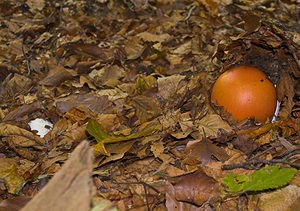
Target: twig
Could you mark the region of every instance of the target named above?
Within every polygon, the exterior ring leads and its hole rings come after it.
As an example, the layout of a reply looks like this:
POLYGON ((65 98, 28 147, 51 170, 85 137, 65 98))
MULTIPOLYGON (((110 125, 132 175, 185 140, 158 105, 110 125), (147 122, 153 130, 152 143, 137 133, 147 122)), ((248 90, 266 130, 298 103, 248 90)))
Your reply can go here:
POLYGON ((298 163, 294 163, 287 160, 291 158, 291 157, 295 155, 300 154, 300 150, 298 149, 296 149, 285 154, 281 159, 266 160, 256 159, 258 158, 253 159, 253 158, 249 161, 236 164, 223 165, 222 168, 224 170, 230 170, 234 169, 239 168, 249 169, 256 170, 260 169, 262 165, 268 165, 281 164, 285 164, 297 169, 300 169, 300 164, 298 163))
POLYGON ((131 184, 132 185, 142 185, 144 189, 145 195, 145 196, 147 211, 150 211, 151 210, 149 201, 147 188, 149 188, 156 192, 156 193, 160 194, 161 192, 149 184, 145 182, 141 181, 137 182, 119 182, 113 181, 114 184, 119 184, 119 185, 123 184, 127 185, 131 184))
POLYGON ((184 20, 186 21, 191 17, 193 10, 198 6, 195 5, 193 5, 189 10, 187 15, 184 20))
POLYGON ((286 164, 297 169, 300 169, 300 164, 294 163, 284 160, 278 159, 280 160, 273 159, 275 160, 255 160, 247 162, 244 162, 236 164, 223 165, 222 168, 222 170, 230 170, 238 168, 242 168, 247 169, 256 170, 260 169, 262 164, 264 164, 271 165, 280 163, 281 164, 286 164))
POLYGON ((27 69, 27 75, 29 76, 31 73, 31 68, 29 59, 25 51, 24 46, 24 41, 23 39, 22 46, 22 52, 24 57, 25 57, 27 69))

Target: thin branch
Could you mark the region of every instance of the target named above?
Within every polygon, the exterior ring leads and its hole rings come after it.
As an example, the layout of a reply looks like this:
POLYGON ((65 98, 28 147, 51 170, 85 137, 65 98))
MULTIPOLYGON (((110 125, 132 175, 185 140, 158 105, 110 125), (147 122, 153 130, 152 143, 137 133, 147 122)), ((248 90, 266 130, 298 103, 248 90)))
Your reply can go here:
POLYGON ((283 164, 285 164, 297 169, 300 169, 300 164, 291 162, 284 160, 279 160, 273 159, 275 160, 255 160, 247 162, 241 162, 243 163, 225 165, 222 166, 222 170, 230 170, 238 168, 242 168, 247 169, 256 170, 260 169, 263 164, 266 165, 283 164))
POLYGON ((189 10, 187 15, 184 20, 186 21, 191 17, 192 13, 197 6, 195 5, 193 5, 189 10))

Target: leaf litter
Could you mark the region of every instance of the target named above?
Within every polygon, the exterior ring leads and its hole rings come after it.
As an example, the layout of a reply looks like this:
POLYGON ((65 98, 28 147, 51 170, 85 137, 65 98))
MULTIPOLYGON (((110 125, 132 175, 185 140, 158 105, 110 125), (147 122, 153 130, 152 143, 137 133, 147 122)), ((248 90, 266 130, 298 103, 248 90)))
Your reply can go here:
MULTIPOLYGON (((289 0, 272 2, 264 0, 256 1, 176 1, 110 0, 66 1, 29 0, 25 1, 8 0, 0 2, 0 157, 1 161, 0 184, 1 207, 20 209, 43 188, 47 188, 48 181, 62 169, 70 154, 82 142, 87 140, 94 152, 92 182, 94 189, 92 202, 94 210, 104 209, 111 210, 266 210, 287 210, 298 207, 300 183, 299 174, 300 138, 299 88, 300 62, 298 1, 289 0), (230 67, 239 64, 255 65, 264 71, 276 86, 280 107, 278 115, 273 122, 258 125, 254 119, 237 122, 210 101, 210 89, 217 77, 230 67), (47 128, 48 133, 40 138, 38 131, 32 131, 29 122, 40 119, 53 123, 53 128, 47 128), (291 196, 287 204, 284 194, 291 196)), ((45 192, 55 190, 53 186, 45 192)), ((79 160, 85 157, 79 154, 79 160)))

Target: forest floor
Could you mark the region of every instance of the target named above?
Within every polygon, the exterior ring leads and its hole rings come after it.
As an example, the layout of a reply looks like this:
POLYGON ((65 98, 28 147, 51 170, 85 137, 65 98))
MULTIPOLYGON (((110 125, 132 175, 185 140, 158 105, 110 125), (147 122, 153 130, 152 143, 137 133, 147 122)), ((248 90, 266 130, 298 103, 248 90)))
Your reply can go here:
POLYGON ((300 4, 298 0, 259 1, 237 0, 80 0, 2 0, 0 6, 0 210, 35 210, 42 210, 99 210, 300 210, 300 14, 300 4), (211 87, 220 74, 229 68, 241 64, 254 66, 262 70, 276 86, 278 101, 280 105, 272 122, 259 123, 252 118, 237 122, 210 100, 211 87))

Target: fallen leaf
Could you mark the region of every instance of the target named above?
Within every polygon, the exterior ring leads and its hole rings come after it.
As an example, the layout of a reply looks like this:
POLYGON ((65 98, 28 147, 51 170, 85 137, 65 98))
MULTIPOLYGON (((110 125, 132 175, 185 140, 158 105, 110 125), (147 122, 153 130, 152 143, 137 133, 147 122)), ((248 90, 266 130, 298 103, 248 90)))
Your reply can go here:
POLYGON ((133 106, 136 110, 136 115, 142 124, 143 122, 149 121, 160 115, 162 112, 162 110, 156 98, 147 96, 139 95, 132 98, 133 106))
POLYGON ((3 122, 6 121, 16 121, 21 120, 25 116, 35 112, 42 108, 42 106, 41 102, 38 101, 28 105, 26 104, 23 105, 14 110, 7 114, 3 120, 3 122))
POLYGON ((41 85, 50 86, 57 86, 65 81, 70 79, 75 76, 76 73, 74 71, 68 70, 62 66, 55 64, 53 61, 48 63, 48 67, 49 71, 46 77, 39 82, 41 85))
POLYGON ((168 34, 155 34, 148 32, 143 32, 137 35, 137 37, 138 37, 144 41, 149 42, 161 42, 159 43, 170 41, 172 38, 172 36, 168 34))
POLYGON ((136 38, 130 38, 132 39, 128 39, 125 43, 126 46, 125 49, 127 55, 127 59, 132 60, 137 59, 141 56, 145 49, 145 46, 141 45, 140 43, 140 39, 136 38))
POLYGON ((17 167, 17 160, 13 158, 0 158, 0 178, 4 180, 5 182, 5 184, 9 193, 16 194, 18 193, 25 183, 24 179, 18 174, 17 167))
POLYGON ((219 115, 215 114, 208 114, 201 119, 195 121, 195 127, 197 128, 197 132, 193 134, 193 137, 198 139, 203 137, 216 136, 218 131, 221 129, 222 129, 228 132, 232 131, 232 129, 227 122, 224 121, 219 115))
POLYGON ((17 197, 9 199, 4 199, 6 200, 1 201, 0 206, 0 211, 17 211, 21 210, 21 208, 25 206, 31 198, 32 197, 24 196, 17 196, 17 197))
POLYGON ((148 136, 152 134, 157 131, 161 130, 161 125, 155 122, 147 122, 143 124, 140 126, 138 131, 134 133, 127 135, 109 135, 105 130, 102 125, 95 120, 91 119, 88 123, 87 127, 86 128, 87 132, 93 136, 96 140, 98 142, 94 147, 95 152, 99 154, 109 155, 109 154, 104 145, 105 144, 116 143, 124 141, 126 141, 143 137, 148 136))
POLYGON ((208 176, 201 170, 198 170, 195 172, 184 175, 178 177, 172 178, 173 182, 172 183, 174 187, 176 200, 183 202, 188 202, 200 206, 205 202, 210 200, 215 197, 217 197, 220 193, 220 187, 219 183, 212 178, 208 176))
POLYGON ((250 203, 257 202, 256 206, 260 209, 266 211, 285 211, 294 210, 296 211, 298 209, 292 209, 293 204, 298 201, 299 203, 300 192, 300 188, 296 186, 292 185, 283 188, 275 191, 264 193, 262 193, 256 196, 252 199, 250 203))
POLYGON ((178 97, 179 94, 180 96, 180 92, 178 92, 180 89, 179 83, 183 80, 184 80, 185 76, 179 75, 174 75, 172 76, 159 78, 157 81, 158 85, 158 91, 161 97, 162 97, 166 100, 168 100, 173 97, 179 98, 178 97))
POLYGON ((44 146, 45 144, 45 140, 42 138, 24 129, 14 125, 2 123, 0 123, 0 136, 20 136, 24 138, 26 138, 30 140, 35 142, 38 148, 40 147, 38 146, 44 146))
POLYGON ((200 211, 203 210, 199 207, 193 204, 180 201, 179 201, 176 199, 175 190, 174 186, 169 182, 167 180, 166 185, 166 201, 165 203, 167 210, 178 211, 187 211, 185 210, 194 211, 200 211))
POLYGON ((79 107, 80 108, 81 107, 89 109, 94 112, 98 113, 102 113, 110 104, 107 96, 99 96, 93 93, 89 93, 85 94, 76 94, 69 96, 65 98, 61 98, 56 101, 56 104, 58 111, 64 113, 68 111, 73 108, 79 107))
POLYGON ((217 160, 223 162, 224 162, 229 159, 229 157, 225 150, 211 143, 207 138, 203 138, 202 140, 196 140, 188 142, 187 146, 184 152, 184 154, 185 154, 183 163, 187 165, 199 165, 203 166, 209 163, 217 160))

